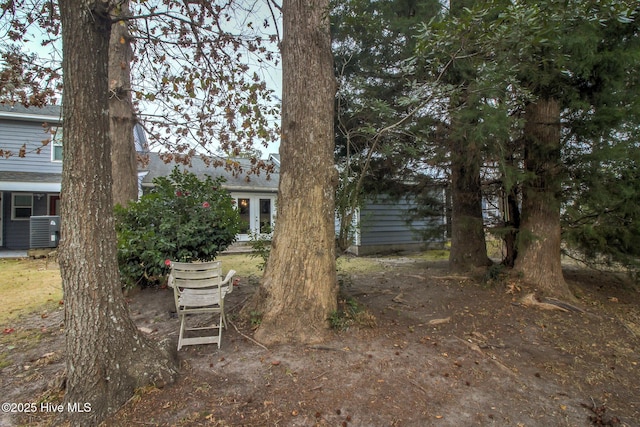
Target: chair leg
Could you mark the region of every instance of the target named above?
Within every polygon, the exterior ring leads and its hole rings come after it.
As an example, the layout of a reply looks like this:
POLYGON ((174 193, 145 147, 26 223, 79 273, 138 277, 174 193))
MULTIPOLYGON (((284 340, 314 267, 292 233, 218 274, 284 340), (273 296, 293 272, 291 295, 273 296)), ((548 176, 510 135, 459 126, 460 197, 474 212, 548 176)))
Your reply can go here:
POLYGON ((178 344, 178 349, 177 347, 178 352, 182 347, 182 343, 185 329, 185 319, 186 315, 184 314, 180 314, 179 316, 181 321, 180 326, 178 344))
POLYGON ((222 299, 220 303, 220 307, 221 319, 220 326, 222 327, 223 325, 226 330, 227 326, 227 323, 225 314, 224 309, 224 299, 222 299))
MULTIPOLYGON (((223 323, 225 323, 224 313, 223 308, 221 303, 221 309, 219 321, 218 326, 218 349, 220 349, 222 336, 223 323)), ((226 323, 225 326, 226 328, 226 323)))

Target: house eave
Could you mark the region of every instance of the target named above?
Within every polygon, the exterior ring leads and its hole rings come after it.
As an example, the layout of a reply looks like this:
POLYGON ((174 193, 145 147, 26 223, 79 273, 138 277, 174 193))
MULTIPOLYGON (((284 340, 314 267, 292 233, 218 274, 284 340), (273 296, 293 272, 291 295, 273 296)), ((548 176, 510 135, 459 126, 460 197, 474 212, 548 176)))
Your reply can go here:
POLYGON ((45 122, 55 124, 61 123, 61 118, 49 115, 36 114, 9 112, 0 111, 0 119, 16 120, 20 121, 41 122, 41 123, 45 122))
POLYGON ((54 193, 61 193, 61 184, 59 183, 28 182, 4 181, 0 181, 0 191, 15 192, 31 192, 54 193))
MULTIPOLYGON (((278 190, 277 188, 269 187, 241 186, 236 186, 238 185, 232 186, 223 184, 222 187, 230 192, 258 193, 268 193, 277 194, 278 190)), ((142 186, 143 188, 150 189, 156 187, 151 183, 143 183, 142 186)))

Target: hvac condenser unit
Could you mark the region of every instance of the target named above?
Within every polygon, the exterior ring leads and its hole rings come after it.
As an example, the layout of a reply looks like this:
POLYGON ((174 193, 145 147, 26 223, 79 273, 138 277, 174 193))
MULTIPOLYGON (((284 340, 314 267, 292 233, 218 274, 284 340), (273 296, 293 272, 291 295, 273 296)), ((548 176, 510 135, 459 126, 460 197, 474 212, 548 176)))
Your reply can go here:
POLYGON ((30 248, 34 249, 39 248, 53 248, 58 246, 60 235, 60 216, 32 216, 30 219, 30 248))

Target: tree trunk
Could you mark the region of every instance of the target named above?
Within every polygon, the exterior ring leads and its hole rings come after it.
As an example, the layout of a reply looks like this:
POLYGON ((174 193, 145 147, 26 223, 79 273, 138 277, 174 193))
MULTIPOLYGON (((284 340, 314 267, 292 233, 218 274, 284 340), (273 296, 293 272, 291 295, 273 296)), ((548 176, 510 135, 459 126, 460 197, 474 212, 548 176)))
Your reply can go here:
MULTIPOLYGON (((502 262, 502 264, 509 268, 513 268, 517 257, 517 241, 518 231, 520 227, 520 209, 518 195, 519 186, 513 183, 507 185, 508 180, 505 173, 503 173, 503 186, 506 192, 506 203, 504 215, 505 219, 505 225, 506 231, 503 238, 506 250, 502 262)), ((505 162, 508 168, 512 169, 516 167, 513 153, 505 158, 505 162)))
POLYGON ((513 268, 518 255, 517 248, 517 238, 520 225, 520 211, 519 209, 516 188, 512 188, 508 191, 507 198, 506 210, 505 214, 508 218, 505 224, 507 230, 504 236, 505 249, 506 249, 502 264, 510 268, 513 268))
POLYGON ((451 247, 449 261, 449 269, 454 272, 465 272, 475 268, 490 266, 491 262, 487 255, 487 251, 482 212, 482 194, 480 172, 480 165, 482 158, 479 147, 465 138, 457 136, 451 138, 450 144, 451 168, 451 199, 452 203, 451 216, 451 247))
MULTIPOLYGON (((462 86, 459 100, 452 99, 450 109, 453 113, 458 112, 459 116, 453 118, 451 128, 456 135, 449 135, 449 143, 451 167, 451 247, 449 259, 449 269, 453 272, 466 272, 479 267, 486 267, 491 265, 491 261, 488 257, 487 253, 482 206, 482 193, 480 171, 483 159, 479 144, 468 136, 472 131, 477 119, 464 119, 464 111, 475 106, 469 105, 468 80, 469 76, 474 74, 473 65, 463 60, 456 64, 457 70, 452 72, 451 80, 453 84, 462 86)), ((473 6, 473 0, 450 0, 450 12, 452 16, 461 16, 464 8, 473 6)))
POLYGON ((109 32, 111 27, 107 2, 61 0, 59 4, 63 29, 64 119, 65 132, 62 189, 62 237, 60 251, 60 262, 63 284, 65 313, 66 379, 65 408, 86 404, 90 405, 90 412, 67 411, 64 416, 74 425, 83 426, 96 425, 130 398, 135 388, 149 384, 161 385, 172 381, 176 373, 173 362, 168 353, 143 336, 130 319, 122 292, 118 272, 112 198, 107 73, 109 32))
POLYGON ((329 326, 327 317, 337 308, 337 287, 335 257, 334 205, 337 176, 333 160, 334 135, 333 124, 335 85, 333 74, 329 27, 329 4, 327 0, 285 0, 283 4, 283 39, 282 43, 283 77, 282 138, 280 149, 281 161, 277 218, 271 250, 261 285, 252 303, 244 308, 262 313, 261 323, 255 337, 265 344, 280 342, 314 343, 324 339, 329 326))
POLYGON ((137 200, 138 194, 137 165, 137 158, 133 134, 135 118, 131 96, 130 66, 132 59, 132 52, 127 20, 116 20, 120 18, 126 18, 130 14, 129 1, 121 3, 116 16, 113 17, 115 22, 112 28, 109 46, 109 107, 111 126, 112 145, 111 152, 114 205, 119 204, 125 207, 128 202, 137 200))
POLYGON ((573 297, 563 277, 561 262, 560 193, 561 189, 560 110, 558 101, 551 98, 541 98, 537 102, 529 104, 525 110, 525 171, 527 175, 523 184, 523 193, 521 223, 518 238, 518 253, 514 269, 520 273, 524 281, 535 286, 546 295, 572 299, 573 297))

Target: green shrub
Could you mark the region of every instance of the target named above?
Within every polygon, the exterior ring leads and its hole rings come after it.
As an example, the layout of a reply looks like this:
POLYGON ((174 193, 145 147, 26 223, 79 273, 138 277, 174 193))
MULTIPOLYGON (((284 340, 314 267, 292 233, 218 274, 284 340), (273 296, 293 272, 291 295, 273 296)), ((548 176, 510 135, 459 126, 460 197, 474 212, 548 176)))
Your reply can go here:
POLYGON ((262 271, 266 268, 266 265, 270 254, 272 239, 271 241, 272 235, 270 234, 262 234, 254 232, 251 232, 249 236, 250 242, 250 246, 252 247, 252 251, 249 256, 252 258, 260 258, 263 260, 258 264, 258 268, 262 271))
POLYGON ((142 196, 139 201, 130 204, 125 208, 120 206, 116 207, 116 228, 118 236, 118 258, 121 276, 126 287, 139 285, 143 286, 162 283, 168 271, 168 261, 210 261, 234 242, 239 231, 241 222, 237 211, 234 206, 235 202, 227 191, 222 188, 223 178, 213 179, 209 176, 203 181, 193 174, 187 171, 182 172, 176 167, 168 178, 162 177, 154 179, 155 186, 151 192, 142 196))

